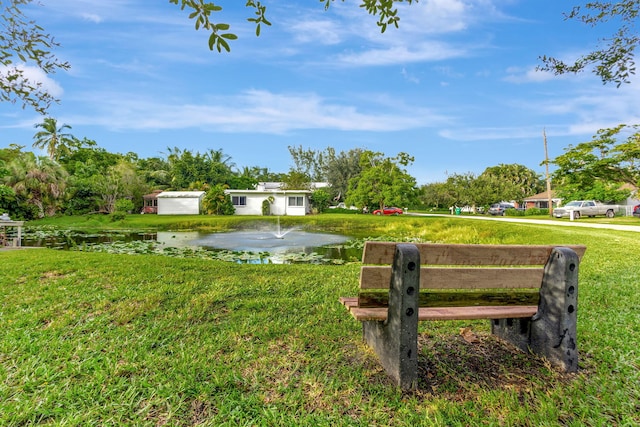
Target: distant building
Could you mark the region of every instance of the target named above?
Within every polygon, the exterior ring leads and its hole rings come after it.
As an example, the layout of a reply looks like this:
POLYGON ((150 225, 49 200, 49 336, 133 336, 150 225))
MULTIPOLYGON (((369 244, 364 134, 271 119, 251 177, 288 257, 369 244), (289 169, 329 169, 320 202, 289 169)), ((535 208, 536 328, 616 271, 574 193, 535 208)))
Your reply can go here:
POLYGON ((143 205, 142 214, 157 214, 157 205, 158 207, 157 196, 164 190, 155 190, 151 193, 143 196, 143 205))
POLYGON ((240 190, 234 189, 224 190, 231 197, 236 215, 263 215, 263 204, 265 200, 269 203, 269 215, 275 215, 303 216, 310 213, 310 196, 315 189, 328 187, 328 183, 311 183, 310 190, 289 190, 283 189, 283 184, 279 182, 262 182, 257 185, 255 189, 240 190))
POLYGON ((202 202, 205 192, 203 191, 164 191, 156 195, 157 201, 157 215, 196 215, 201 213, 202 202))
MULTIPOLYGON (((533 208, 548 209, 549 199, 549 193, 547 191, 528 197, 523 200, 525 209, 533 208)), ((563 199, 556 197, 555 192, 551 189, 551 198, 553 207, 556 207, 560 205, 563 199)))

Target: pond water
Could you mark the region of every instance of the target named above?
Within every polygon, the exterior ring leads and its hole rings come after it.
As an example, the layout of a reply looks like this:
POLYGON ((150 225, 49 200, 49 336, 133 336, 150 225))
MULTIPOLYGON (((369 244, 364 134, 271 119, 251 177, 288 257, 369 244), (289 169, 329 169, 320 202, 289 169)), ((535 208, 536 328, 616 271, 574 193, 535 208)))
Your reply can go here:
POLYGON ((52 247, 65 250, 72 249, 95 250, 99 248, 107 252, 110 246, 123 248, 121 252, 127 252, 126 245, 135 245, 136 249, 129 252, 141 253, 140 244, 148 244, 150 253, 153 246, 155 252, 162 251, 175 254, 174 248, 179 251, 204 250, 214 254, 224 254, 223 258, 231 261, 253 263, 279 263, 302 262, 351 261, 360 260, 362 252, 361 248, 344 246, 353 238, 344 235, 318 232, 303 231, 296 229, 257 229, 214 233, 194 231, 162 231, 147 233, 125 231, 84 234, 75 232, 27 233, 23 241, 24 246, 52 247), (240 253, 244 255, 235 257, 228 253, 240 253), (245 254, 256 254, 249 257, 245 254))

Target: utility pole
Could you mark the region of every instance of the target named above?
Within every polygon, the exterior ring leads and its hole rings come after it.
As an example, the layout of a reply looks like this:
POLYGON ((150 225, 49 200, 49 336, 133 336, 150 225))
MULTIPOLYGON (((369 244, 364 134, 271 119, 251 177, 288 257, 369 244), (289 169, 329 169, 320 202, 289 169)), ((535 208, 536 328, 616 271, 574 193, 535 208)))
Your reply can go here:
POLYGON ((553 210, 551 190, 551 184, 549 172, 549 164, 547 144, 546 131, 543 127, 543 134, 544 146, 545 156, 546 178, 546 184, 548 199, 548 205, 549 215, 553 217, 553 210))

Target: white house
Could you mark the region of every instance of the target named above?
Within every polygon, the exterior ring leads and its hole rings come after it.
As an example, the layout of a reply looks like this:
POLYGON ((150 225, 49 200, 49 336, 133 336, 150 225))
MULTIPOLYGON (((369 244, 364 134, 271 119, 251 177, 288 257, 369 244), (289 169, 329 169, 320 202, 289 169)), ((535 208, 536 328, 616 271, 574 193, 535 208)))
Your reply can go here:
MULTIPOLYGON (((276 215, 303 216, 310 212, 310 200, 311 190, 286 190, 282 189, 282 183, 268 182, 260 182, 254 190, 225 190, 225 193, 230 195, 235 211, 235 215, 263 215, 262 207, 265 200, 269 203, 269 214, 276 215)), ((326 187, 325 183, 312 183, 311 189, 326 187)))
POLYGON ((205 194, 205 191, 163 191, 157 195, 157 215, 187 215, 200 214, 201 210, 202 200, 205 194))

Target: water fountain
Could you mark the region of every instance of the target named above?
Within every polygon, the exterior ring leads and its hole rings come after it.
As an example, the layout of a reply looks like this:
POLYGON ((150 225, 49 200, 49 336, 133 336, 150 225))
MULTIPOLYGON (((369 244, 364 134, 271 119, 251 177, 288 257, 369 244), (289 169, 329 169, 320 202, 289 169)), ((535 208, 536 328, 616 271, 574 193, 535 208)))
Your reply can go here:
POLYGON ((302 231, 296 227, 283 229, 280 223, 280 218, 278 217, 275 231, 273 225, 265 227, 256 226, 253 230, 243 230, 202 235, 190 242, 191 245, 214 249, 222 249, 234 251, 259 252, 268 252, 272 254, 291 252, 302 252, 309 253, 322 246, 342 244, 350 239, 342 235, 302 231))
POLYGON ((274 236, 278 239, 284 239, 284 236, 288 233, 294 229, 290 229, 283 232, 281 231, 280 222, 280 216, 278 216, 277 219, 277 230, 278 231, 274 232, 274 236))

